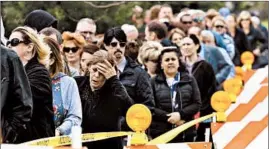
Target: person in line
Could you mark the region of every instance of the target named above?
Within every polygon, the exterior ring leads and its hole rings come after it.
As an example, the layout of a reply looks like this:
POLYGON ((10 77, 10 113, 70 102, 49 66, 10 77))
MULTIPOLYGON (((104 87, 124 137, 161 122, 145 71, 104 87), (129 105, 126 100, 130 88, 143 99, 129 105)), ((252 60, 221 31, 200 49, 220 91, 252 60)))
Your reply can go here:
POLYGON ((79 126, 81 125, 82 117, 82 110, 80 97, 78 89, 76 82, 73 78, 68 76, 64 73, 62 72, 64 71, 63 62, 61 55, 59 46, 57 42, 53 39, 49 37, 45 37, 44 42, 50 47, 51 53, 49 61, 49 64, 47 65, 52 81, 53 102, 54 118, 55 130, 55 134, 56 136, 63 135, 69 135, 71 132, 71 128, 74 126, 79 126))
MULTIPOLYGON (((75 77, 78 85, 82 103, 83 118, 82 123, 82 133, 107 132, 116 131, 120 131, 120 126, 119 124, 121 116, 125 116, 128 109, 133 103, 133 101, 128 94, 125 88, 122 84, 117 76, 116 64, 112 57, 108 56, 108 53, 104 50, 99 50, 93 54, 93 57, 89 63, 90 76, 85 76, 75 77)), ((92 142, 84 144, 90 149, 122 149, 123 147, 121 140, 121 138, 112 138, 100 141, 92 142)))
POLYGON ((26 125, 26 130, 20 133, 22 134, 17 137, 17 143, 43 138, 55 136, 55 128, 53 118, 53 101, 52 94, 51 81, 49 73, 45 66, 47 65, 49 58, 50 52, 50 48, 44 43, 39 35, 32 29, 28 27, 16 27, 12 32, 9 38, 9 41, 7 45, 9 47, 17 53, 24 66, 30 85, 31 90, 32 94, 33 104, 33 113, 32 118, 26 125))
MULTIPOLYGON (((150 128, 151 136, 154 138, 178 126, 190 121, 194 119, 194 115, 200 110, 201 104, 201 98, 198 86, 196 81, 194 77, 188 73, 187 69, 181 61, 179 57, 178 51, 176 47, 168 47, 162 51, 158 59, 157 74, 151 81, 152 86, 154 95, 154 99, 156 104, 154 111, 153 120, 150 128)), ((186 130, 182 133, 175 137, 171 142, 175 143, 178 142, 193 142, 195 135, 195 127, 193 126, 186 130)))

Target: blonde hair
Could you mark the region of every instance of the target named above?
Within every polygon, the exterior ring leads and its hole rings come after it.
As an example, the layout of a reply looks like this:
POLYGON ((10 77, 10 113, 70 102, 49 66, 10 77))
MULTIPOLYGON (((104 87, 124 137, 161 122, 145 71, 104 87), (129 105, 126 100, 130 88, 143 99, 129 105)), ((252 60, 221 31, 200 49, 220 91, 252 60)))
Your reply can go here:
POLYGON ((180 34, 182 37, 185 37, 186 35, 182 30, 178 28, 175 28, 171 30, 168 36, 171 41, 173 35, 176 33, 180 34))
POLYGON ((37 58, 39 62, 40 63, 44 65, 48 62, 51 51, 50 52, 50 47, 46 44, 44 42, 42 37, 38 35, 37 31, 36 31, 29 27, 25 26, 23 27, 19 27, 15 28, 12 32, 20 32, 22 35, 23 40, 29 43, 33 43, 33 53, 37 53, 37 58))
POLYGON ((216 22, 217 21, 221 21, 223 23, 226 28, 227 26, 227 25, 225 21, 224 17, 220 16, 215 16, 212 20, 212 26, 214 26, 216 22))
POLYGON ((68 41, 72 41, 77 47, 82 48, 85 46, 86 42, 84 38, 81 34, 77 33, 73 33, 68 31, 64 31, 66 32, 63 32, 62 36, 63 40, 63 45, 65 45, 68 41))
POLYGON ((241 28, 241 22, 243 18, 248 18, 250 22, 250 25, 252 25, 251 16, 250 12, 246 11, 242 11, 239 15, 237 21, 238 26, 241 28))
POLYGON ((139 50, 138 59, 139 63, 144 64, 146 64, 144 63, 150 60, 157 60, 160 54, 163 49, 163 47, 160 43, 153 41, 148 41, 144 43, 143 44, 140 48, 139 50))

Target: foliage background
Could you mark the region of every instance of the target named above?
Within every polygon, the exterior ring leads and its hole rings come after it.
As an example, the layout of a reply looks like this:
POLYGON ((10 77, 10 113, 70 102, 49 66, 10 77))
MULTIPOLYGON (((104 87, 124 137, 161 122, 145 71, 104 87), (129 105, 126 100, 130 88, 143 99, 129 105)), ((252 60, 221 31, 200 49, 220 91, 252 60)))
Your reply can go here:
MULTIPOLYGON (((89 2, 83 1, 1 1, 1 13, 3 20, 6 32, 5 36, 8 37, 11 31, 16 27, 22 25, 24 21, 24 17, 30 12, 36 9, 41 9, 45 10, 49 12, 56 17, 59 21, 58 28, 61 32, 67 30, 74 31, 77 22, 80 18, 85 17, 93 18, 96 22, 98 27, 97 29, 97 33, 103 33, 107 28, 119 25, 126 23, 131 23, 132 8, 136 5, 139 5, 145 10, 156 4, 162 4, 166 3, 172 6, 174 13, 178 13, 182 8, 187 7, 197 9, 201 9, 205 11, 211 8, 213 8, 217 10, 223 7, 227 6, 227 2, 206 2, 198 1, 200 2, 188 1, 147 1, 125 2, 118 2, 112 1, 108 2, 102 1, 93 1, 89 2), (108 6, 112 4, 116 6, 108 6)), ((259 11, 261 19, 262 19, 266 26, 268 26, 268 2, 229 2, 232 6, 231 11, 236 14, 243 10, 255 11, 259 11)))

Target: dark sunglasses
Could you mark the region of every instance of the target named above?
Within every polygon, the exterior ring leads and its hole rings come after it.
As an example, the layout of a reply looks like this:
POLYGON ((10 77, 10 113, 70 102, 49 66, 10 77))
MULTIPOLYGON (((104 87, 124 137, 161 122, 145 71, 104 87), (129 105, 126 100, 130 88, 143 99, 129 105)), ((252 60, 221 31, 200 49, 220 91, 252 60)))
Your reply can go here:
POLYGON ((9 41, 7 41, 6 46, 12 45, 10 46, 15 47, 17 46, 21 43, 25 43, 26 45, 26 42, 22 40, 19 40, 18 38, 14 38, 9 41))
POLYGON ((175 61, 177 59, 173 58, 168 58, 164 60, 167 62, 169 62, 171 59, 171 61, 175 61))
POLYGON ((79 48, 77 47, 68 48, 70 47, 64 47, 63 50, 63 52, 68 53, 71 51, 73 52, 71 53, 76 53, 77 52, 79 48))
POLYGON ((241 21, 249 21, 251 19, 241 19, 241 21))
POLYGON ((192 21, 184 21, 181 23, 186 24, 192 24, 192 21))
POLYGON ((221 25, 217 25, 214 27, 219 28, 223 28, 225 27, 221 25))
POLYGON ((205 19, 202 17, 197 17, 193 19, 193 21, 198 23, 203 21, 205 19))
MULTIPOLYGON (((109 44, 113 47, 117 47, 118 43, 119 42, 112 42, 109 44)), ((125 42, 120 42, 119 44, 121 48, 122 46, 122 48, 126 46, 126 43, 125 42)))

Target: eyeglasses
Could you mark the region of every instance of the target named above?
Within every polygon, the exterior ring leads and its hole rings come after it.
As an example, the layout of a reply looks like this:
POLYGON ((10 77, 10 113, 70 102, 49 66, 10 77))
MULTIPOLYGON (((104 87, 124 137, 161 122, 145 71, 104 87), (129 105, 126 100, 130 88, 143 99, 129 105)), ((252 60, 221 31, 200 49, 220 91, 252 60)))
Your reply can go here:
POLYGON ((186 24, 192 24, 192 21, 184 21, 181 23, 186 24))
MULTIPOLYGON (((119 42, 112 42, 109 44, 113 47, 117 47, 118 43, 119 42)), ((119 44, 121 48, 125 47, 126 45, 126 43, 124 42, 120 42, 119 44)))
POLYGON ((241 21, 249 21, 249 19, 241 19, 241 21))
POLYGON ((21 43, 26 43, 26 42, 17 38, 14 38, 9 41, 7 41, 6 46, 12 45, 10 46, 15 47, 17 46, 21 43))
POLYGON ((71 51, 73 52, 71 53, 76 53, 77 52, 79 48, 77 47, 71 47, 73 48, 68 47, 64 47, 63 50, 63 52, 68 53, 71 51))
POLYGON ((222 25, 215 25, 216 28, 224 28, 224 26, 222 25))
POLYGON ((192 20, 195 22, 201 22, 205 19, 202 17, 197 17, 192 20))

